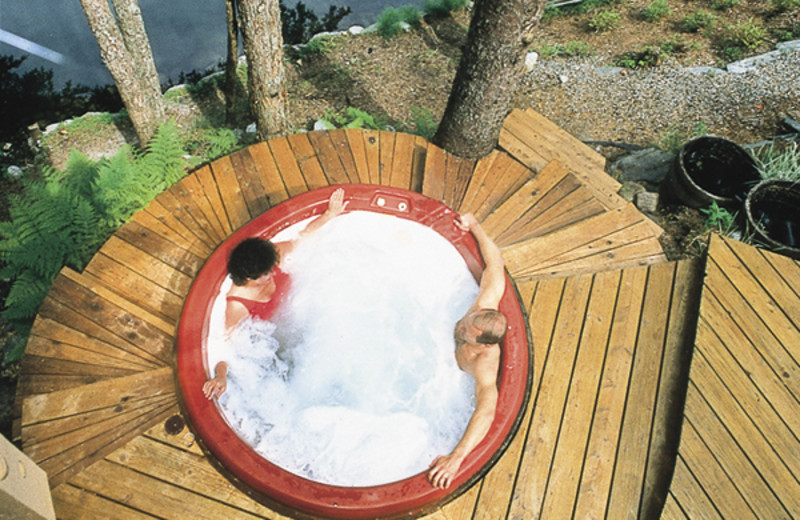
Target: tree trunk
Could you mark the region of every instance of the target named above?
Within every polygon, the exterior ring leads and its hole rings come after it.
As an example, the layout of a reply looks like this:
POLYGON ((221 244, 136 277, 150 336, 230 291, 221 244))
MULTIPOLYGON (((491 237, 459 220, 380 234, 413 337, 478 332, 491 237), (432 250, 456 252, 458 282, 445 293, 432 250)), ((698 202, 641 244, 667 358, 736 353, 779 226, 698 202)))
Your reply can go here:
POLYGON ((530 43, 533 29, 543 12, 547 0, 476 0, 467 39, 443 118, 433 139, 434 143, 455 155, 466 158, 475 159, 488 155, 496 147, 503 122, 508 112, 521 77, 525 54, 530 43))
POLYGON ((234 123, 235 119, 235 108, 237 103, 238 83, 237 71, 238 65, 238 26, 236 10, 236 0, 226 0, 227 51, 226 55, 225 76, 224 92, 226 107, 226 120, 229 125, 234 123))
POLYGON ((238 6, 244 49, 247 58, 249 98, 252 112, 255 117, 259 139, 266 139, 287 133, 288 127, 286 108, 287 93, 286 92, 279 4, 278 0, 238 0, 238 6))
POLYGON ((101 56, 119 91, 135 130, 141 147, 145 146, 155 132, 164 115, 163 99, 150 47, 136 0, 113 0, 117 18, 113 14, 107 0, 80 0, 82 7, 100 48, 101 56))

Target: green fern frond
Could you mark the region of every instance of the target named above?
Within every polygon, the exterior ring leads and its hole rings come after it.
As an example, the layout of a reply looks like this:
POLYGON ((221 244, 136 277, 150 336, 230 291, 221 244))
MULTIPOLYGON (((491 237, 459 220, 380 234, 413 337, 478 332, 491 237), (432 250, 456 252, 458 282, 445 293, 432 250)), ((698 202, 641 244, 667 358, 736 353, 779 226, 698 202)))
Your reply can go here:
POLYGON ((136 164, 142 166, 151 175, 160 180, 161 184, 159 192, 171 186, 185 175, 183 155, 183 141, 174 120, 170 121, 161 125, 148 145, 146 154, 136 164))
POLYGON ((64 181, 70 192, 91 200, 94 184, 97 176, 98 168, 98 162, 90 159, 86 155, 79 151, 73 149, 69 156, 65 169, 64 181))
POLYGON ((45 297, 52 283, 53 278, 43 278, 32 272, 25 272, 18 276, 12 285, 6 300, 6 308, 2 313, 2 317, 8 320, 18 320, 27 318, 34 315, 37 311, 45 297))

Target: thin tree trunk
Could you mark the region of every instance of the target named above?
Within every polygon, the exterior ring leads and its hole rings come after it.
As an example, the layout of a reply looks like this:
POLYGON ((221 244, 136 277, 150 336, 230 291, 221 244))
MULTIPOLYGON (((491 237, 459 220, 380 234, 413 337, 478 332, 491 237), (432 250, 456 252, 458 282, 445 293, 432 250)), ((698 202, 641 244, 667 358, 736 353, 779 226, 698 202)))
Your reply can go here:
POLYGON ((145 146, 155 132, 164 115, 162 96, 158 79, 138 6, 134 0, 114 0, 119 22, 112 12, 107 0, 80 0, 91 29, 99 45, 102 59, 114 80, 135 130, 141 146, 145 146), (121 26, 125 27, 124 34, 121 26))
POLYGON ((533 29, 543 13, 546 0, 476 0, 466 46, 463 52, 444 115, 433 142, 453 154, 465 158, 475 159, 488 155, 496 147, 504 119, 507 115, 520 80, 526 51, 530 43, 533 29))
POLYGON ((236 10, 236 0, 226 0, 227 51, 226 56, 224 93, 226 106, 226 120, 229 125, 234 123, 235 117, 235 109, 237 101, 238 85, 237 69, 238 67, 238 26, 236 10))
POLYGON ((288 121, 286 113, 286 94, 279 1, 277 0, 238 0, 238 11, 244 46, 248 67, 248 86, 251 109, 256 121, 259 138, 266 139, 287 133, 288 121))

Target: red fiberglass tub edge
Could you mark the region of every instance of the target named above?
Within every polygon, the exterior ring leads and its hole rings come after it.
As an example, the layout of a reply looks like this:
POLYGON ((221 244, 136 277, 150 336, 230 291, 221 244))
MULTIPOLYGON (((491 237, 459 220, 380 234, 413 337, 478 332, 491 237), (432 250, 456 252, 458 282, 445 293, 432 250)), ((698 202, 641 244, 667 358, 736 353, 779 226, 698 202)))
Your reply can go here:
MULTIPOLYGON (((502 346, 502 361, 498 380, 499 394, 495 419, 487 435, 465 460, 450 488, 443 490, 433 488, 422 473, 397 482, 367 487, 348 487, 323 484, 290 473, 260 456, 230 429, 215 403, 204 398, 201 388, 209 374, 205 352, 211 307, 226 276, 227 257, 231 249, 243 239, 252 236, 272 237, 281 230, 324 211, 336 185, 311 191, 292 198, 274 207, 236 231, 211 254, 195 279, 185 302, 178 327, 176 352, 177 382, 185 417, 200 444, 230 479, 250 495, 288 515, 303 518, 346 518, 350 519, 412 517, 425 513, 462 494, 496 462, 517 430, 529 398, 532 380, 532 350, 526 316, 511 278, 506 275, 506 291, 499 308, 508 317, 509 329, 502 346)), ((462 231, 454 225, 458 215, 444 204, 414 192, 385 186, 353 184, 344 186, 347 211, 371 211, 406 218, 432 228, 452 243, 476 278, 481 271, 482 263, 478 247, 471 234, 462 231)))

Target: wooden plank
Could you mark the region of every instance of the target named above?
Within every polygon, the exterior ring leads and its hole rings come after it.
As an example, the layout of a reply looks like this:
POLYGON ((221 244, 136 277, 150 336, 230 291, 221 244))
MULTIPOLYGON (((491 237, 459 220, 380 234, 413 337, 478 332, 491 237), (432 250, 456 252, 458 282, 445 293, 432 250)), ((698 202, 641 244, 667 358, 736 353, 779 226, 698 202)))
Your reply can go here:
POLYGON ((668 317, 664 311, 665 302, 669 302, 671 296, 675 265, 666 263, 649 267, 647 286, 640 321, 640 330, 637 340, 629 386, 630 399, 635 400, 635 406, 625 407, 616 466, 609 499, 608 514, 610 518, 637 517, 642 500, 642 491, 651 437, 651 428, 655 407, 655 401, 663 355, 668 317))
POLYGON ((533 149, 528 144, 513 133, 504 125, 501 129, 499 136, 499 147, 504 151, 531 169, 536 172, 540 171, 551 159, 533 149))
POLYGON ((380 169, 379 170, 378 183, 382 185, 387 185, 391 182, 396 132, 380 131, 378 133, 380 169))
POLYGON ((549 478, 553 484, 547 487, 542 508, 542 516, 548 518, 568 518, 572 514, 582 481, 581 474, 590 434, 603 366, 607 349, 620 277, 619 271, 598 274, 594 278, 583 327, 580 334, 579 346, 561 421, 561 426, 554 455, 554 462, 549 478))
POLYGON ((182 224, 184 228, 197 237, 205 244, 212 248, 220 241, 213 236, 213 230, 210 225, 206 222, 202 213, 198 208, 186 205, 184 201, 178 199, 172 190, 167 190, 158 195, 156 199, 166 212, 182 224), (201 220, 199 222, 193 214, 197 214, 201 220))
POLYGON ((284 518, 268 508, 260 504, 237 489, 209 463, 205 457, 174 448, 169 445, 157 442, 144 436, 139 436, 106 457, 106 461, 147 476, 157 481, 168 482, 170 486, 182 489, 203 497, 209 498, 233 508, 268 518, 284 518))
MULTIPOLYGON (((730 317, 730 321, 739 325, 742 333, 751 343, 757 346, 758 350, 775 373, 781 375, 783 383, 796 396, 800 396, 800 366, 784 345, 792 345, 791 341, 797 341, 796 332, 794 336, 789 329, 779 330, 768 327, 756 310, 762 308, 760 304, 752 301, 751 293, 740 293, 738 288, 717 263, 715 256, 709 256, 705 284, 708 291, 715 296, 730 317)), ((750 282, 745 278, 732 273, 737 283, 741 283, 750 288, 750 282)))
POLYGON ((692 423, 701 438, 715 457, 723 470, 741 491, 743 497, 752 509, 769 518, 791 517, 790 513, 783 506, 770 487, 763 480, 758 469, 736 439, 716 415, 714 411, 694 383, 690 380, 686 400, 686 419, 692 423))
POLYGON ((263 517, 249 513, 220 502, 172 485, 168 482, 161 481, 114 463, 102 460, 71 479, 70 484, 115 502, 123 503, 132 508, 155 517, 180 520, 221 519, 241 519, 254 520, 263 517))
MULTIPOLYGON (((133 214, 129 223, 134 223, 169 242, 176 246, 188 251, 197 257, 204 258, 209 255, 211 248, 192 235, 188 237, 180 232, 173 229, 168 225, 146 209, 133 214)), ((152 207, 157 204, 154 200, 148 207, 152 207)))
POLYGON ((485 190, 476 197, 474 213, 479 220, 483 220, 535 175, 533 171, 529 169, 506 154, 502 154, 495 163, 491 175, 491 190, 485 190))
MULTIPOLYGON (((361 182, 353 151, 351 150, 350 143, 347 136, 346 130, 342 129, 328 131, 328 135, 337 153, 346 174, 347 182, 352 183, 357 183, 361 182)), ((363 139, 359 141, 361 147, 360 150, 363 154, 363 139)))
MULTIPOLYGON (((142 360, 129 355, 123 357, 113 350, 109 353, 98 352, 96 348, 87 349, 59 341, 45 338, 37 335, 32 335, 26 345, 26 355, 34 356, 44 361, 51 359, 57 361, 71 361, 77 363, 83 363, 90 366, 106 367, 123 371, 119 373, 128 373, 155 368, 154 365, 141 363, 142 360)), ((26 367, 26 371, 33 368, 26 367)), ((40 369, 36 369, 37 374, 40 369)))
POLYGON ((679 505, 675 499, 673 495, 669 494, 666 499, 665 505, 660 518, 663 520, 688 520, 684 512, 681 510, 679 505))
MULTIPOLYGON (((188 212, 191 211, 196 221, 201 222, 207 227, 207 233, 218 242, 221 242, 228 234, 221 222, 199 179, 198 175, 194 174, 190 174, 174 185, 171 190, 178 200, 182 201, 188 212)), ((214 192, 218 194, 215 188, 214 192)))
MULTIPOLYGON (((705 351, 697 349, 692 359, 691 376, 692 382, 702 394, 721 422, 730 433, 755 466, 760 476, 794 518, 800 515, 800 484, 797 479, 797 470, 800 465, 798 450, 800 444, 794 436, 789 433, 781 423, 781 419, 765 406, 759 406, 760 395, 746 396, 747 388, 727 387, 719 372, 724 367, 717 365, 713 367, 705 356, 705 351)), ((726 371, 725 375, 731 376, 732 371, 726 371)))
POLYGON ((62 484, 52 491, 53 506, 58 519, 65 520, 107 520, 111 518, 118 520, 152 520, 152 516, 138 511, 123 504, 102 497, 69 484, 62 484))
POLYGON ((231 234, 233 230, 230 220, 224 207, 217 182, 210 167, 204 166, 192 174, 197 178, 214 213, 222 228, 223 235, 227 236, 231 234))
POLYGON ((160 222, 159 232, 171 239, 174 237, 181 237, 181 239, 175 238, 175 242, 180 244, 185 243, 191 245, 197 244, 197 247, 202 247, 202 251, 208 251, 200 256, 207 256, 214 246, 205 241, 194 233, 164 207, 160 202, 158 198, 151 201, 144 211, 147 215, 139 216, 143 212, 141 211, 134 215, 133 219, 141 222, 151 229, 155 229, 154 220, 160 222))
POLYGON ((784 383, 782 375, 775 372, 768 362, 760 353, 761 348, 747 339, 739 324, 732 320, 727 310, 710 291, 705 291, 701 307, 701 314, 697 332, 699 337, 709 342, 714 341, 721 342, 747 377, 763 396, 766 402, 776 409, 795 436, 800 437, 800 415, 791 412, 797 406, 798 398, 784 383))
POLYGON ((146 251, 112 235, 106 242, 101 249, 89 263, 86 268, 87 271, 97 273, 93 264, 96 259, 105 257, 109 258, 158 285, 180 296, 185 296, 188 292, 192 282, 192 276, 183 272, 172 263, 165 262, 151 255, 146 251))
POLYGON ((551 191, 569 172, 558 162, 551 162, 534 177, 530 179, 488 216, 482 225, 490 236, 498 236, 516 221, 521 218, 529 211, 536 206, 537 201, 551 191))
POLYGON ((239 228, 251 220, 255 216, 250 214, 245 198, 244 194, 238 180, 237 175, 229 156, 226 156, 216 160, 209 165, 216 181, 222 202, 231 225, 234 230, 239 228))
POLYGON ((542 502, 550 482, 549 478, 568 390, 571 380, 563 374, 570 374, 574 365, 581 325, 588 303, 592 279, 589 275, 567 279, 559 314, 549 349, 558 348, 558 355, 548 356, 534 407, 533 415, 508 516, 512 518, 540 518, 542 502))
POLYGON ((165 365, 171 363, 174 323, 168 325, 112 294, 107 291, 98 291, 91 278, 64 268, 54 282, 40 311, 43 316, 67 325, 88 335, 149 360, 165 365))
POLYGON ((242 195, 247 206, 248 213, 254 218, 266 211, 270 206, 267 196, 267 189, 262 183, 262 178, 247 147, 230 155, 231 164, 236 173, 239 183, 242 195))
POLYGON ((416 142, 415 136, 405 133, 397 133, 395 139, 395 146, 392 160, 391 173, 388 183, 391 186, 408 190, 412 188, 412 172, 416 142))
POLYGON ((490 154, 477 161, 463 198, 458 208, 458 212, 465 213, 469 212, 474 213, 477 208, 476 200, 479 194, 487 190, 489 184, 493 184, 492 181, 496 179, 496 173, 490 176, 495 162, 502 153, 495 150, 490 154))
POLYGON ((353 167, 356 174, 357 182, 365 184, 371 183, 370 170, 365 141, 368 138, 362 131, 354 129, 346 129, 341 132, 336 134, 337 137, 343 135, 346 140, 349 149, 352 155, 353 167))
POLYGON ((141 251, 146 252, 165 264, 194 279, 205 261, 205 257, 200 257, 188 250, 173 243, 161 235, 134 221, 129 221, 117 230, 114 234, 116 238, 124 241, 141 251))
POLYGON ((691 422, 687 421, 683 425, 680 448, 680 463, 684 471, 691 472, 691 479, 689 475, 673 482, 674 492, 687 495, 687 502, 691 499, 691 504, 687 503, 685 507, 699 513, 698 509, 712 512, 714 517, 718 513, 724 518, 757 518, 757 515, 746 502, 740 491, 725 472, 714 455, 703 441, 691 422), (679 489, 685 486, 689 486, 689 490, 679 489), (702 491, 694 490, 698 486, 702 491))
POLYGON ((608 350, 602 373, 595 411, 592 420, 592 434, 585 453, 585 465, 582 472, 580 492, 576 499, 574 518, 605 517, 618 447, 622 423, 639 325, 639 315, 646 290, 647 268, 622 270, 608 341, 608 350))
POLYGON ((287 138, 282 137, 280 138, 272 139, 267 143, 275 160, 276 165, 290 198, 310 190, 300 169, 296 158, 287 138))
POLYGON ((247 150, 264 187, 267 206, 272 207, 289 198, 287 191, 269 147, 265 142, 260 142, 250 146, 247 150))
POLYGON ((545 363, 548 358, 553 335, 564 292, 565 278, 538 281, 529 312, 529 323, 534 351, 534 397, 537 393, 541 381, 545 363))
POLYGON ((675 427, 683 420, 682 397, 685 391, 694 343, 702 283, 704 264, 701 259, 680 261, 676 263, 671 302, 669 302, 667 332, 663 359, 657 394, 656 406, 652 430, 652 436, 644 485, 644 496, 653 498, 644 501, 639 516, 643 518, 655 517, 662 508, 661 493, 670 487, 670 470, 674 464, 675 453, 680 437, 680 429, 675 427))
MULTIPOLYGON (((475 505, 480 491, 482 487, 479 481, 467 491, 445 505, 441 509, 441 513, 444 518, 454 520, 467 518, 471 518, 475 509, 475 505)), ((429 520, 426 515, 426 520, 429 520)))
POLYGON ((425 167, 425 173, 423 181, 422 194, 437 201, 444 201, 445 195, 446 151, 434 145, 430 145, 427 153, 425 167))
POLYGON ((452 208, 456 206, 456 190, 458 182, 458 177, 462 161, 463 160, 451 154, 446 154, 445 174, 444 183, 444 197, 442 201, 447 206, 452 208))
POLYGON ((427 155, 427 151, 429 144, 423 137, 417 136, 415 139, 413 158, 412 164, 411 183, 410 190, 419 193, 422 191, 425 172, 425 167, 427 155))
POLYGON ((172 290, 161 286, 137 272, 109 257, 101 252, 94 256, 84 272, 84 278, 91 280, 93 289, 101 285, 109 292, 117 295, 120 301, 138 306, 158 318, 170 323, 174 326, 177 322, 183 305, 183 295, 172 290))
POLYGON ((103 381, 77 389, 41 395, 28 396, 23 403, 23 427, 41 422, 115 406, 121 406, 128 401, 144 396, 168 395, 174 393, 172 366, 157 369, 107 381, 103 381))
POLYGON ((369 176, 369 183, 374 184, 380 184, 381 156, 380 132, 373 130, 364 130, 363 134, 366 156, 366 161, 368 166, 369 176))
POLYGON ((338 154, 326 132, 321 131, 290 135, 288 139, 307 184, 310 190, 330 185, 340 184, 349 182, 348 175, 343 166, 338 154))
POLYGON ((40 376, 44 375, 55 376, 64 376, 77 375, 90 376, 94 380, 99 380, 119 377, 135 373, 137 371, 117 367, 99 364, 92 364, 81 361, 67 360, 55 358, 43 357, 32 354, 23 359, 20 371, 20 376, 27 378, 33 376, 40 376))
MULTIPOLYGON (((140 349, 136 348, 137 354, 121 348, 117 345, 89 335, 82 330, 77 330, 69 326, 40 315, 37 319, 33 330, 26 348, 26 353, 44 355, 44 351, 38 351, 38 343, 48 341, 81 350, 87 354, 91 353, 107 357, 113 366, 142 370, 155 368, 163 364, 151 356, 143 357, 140 353, 140 349)), ((67 359, 78 359, 78 357, 67 356, 67 359)), ((123 347, 129 347, 130 343, 123 343, 123 347)), ((74 326, 78 324, 70 323, 74 326)))
POLYGON ((671 502, 675 507, 666 507, 661 517, 662 519, 677 518, 719 520, 723 518, 715 508, 702 486, 696 479, 694 474, 688 469, 680 457, 676 464, 670 496, 672 500, 666 501, 668 506, 671 502))

